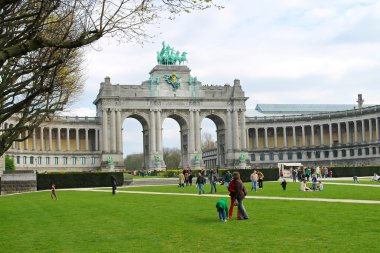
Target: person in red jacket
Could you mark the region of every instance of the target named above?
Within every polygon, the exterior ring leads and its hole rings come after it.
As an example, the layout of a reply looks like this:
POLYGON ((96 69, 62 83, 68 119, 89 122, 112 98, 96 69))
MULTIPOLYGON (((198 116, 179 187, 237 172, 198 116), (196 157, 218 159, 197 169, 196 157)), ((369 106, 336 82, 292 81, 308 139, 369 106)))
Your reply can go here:
POLYGON ((230 197, 231 201, 229 211, 229 219, 231 219, 233 214, 235 200, 235 196, 236 188, 235 180, 231 180, 228 187, 228 191, 230 192, 230 197))

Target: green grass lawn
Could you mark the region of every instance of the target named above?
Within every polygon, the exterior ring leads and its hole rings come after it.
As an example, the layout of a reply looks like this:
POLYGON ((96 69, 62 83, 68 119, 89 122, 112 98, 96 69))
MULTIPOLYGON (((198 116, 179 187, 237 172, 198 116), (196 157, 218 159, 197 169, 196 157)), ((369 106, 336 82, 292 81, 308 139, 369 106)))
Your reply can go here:
MULTIPOLYGON (((154 195, 128 194, 120 193, 113 197, 110 193, 100 192, 57 191, 59 201, 51 201, 49 191, 18 195, 0 197, 0 252, 297 252, 301 251, 310 252, 378 252, 378 243, 380 228, 378 222, 380 205, 269 200, 248 199, 244 202, 251 219, 244 221, 231 220, 226 223, 219 222, 215 206, 216 199, 211 197, 154 195)), ((271 185, 267 183, 263 192, 270 192, 271 185)), ((356 187, 363 190, 367 187, 356 187)), ((273 188, 279 186, 273 183, 273 188)), ((152 189, 161 187, 148 187, 152 189)))
MULTIPOLYGON (((291 197, 314 198, 322 198, 345 199, 380 200, 380 188, 370 187, 361 187, 341 185, 332 185, 324 184, 324 191, 308 192, 303 192, 299 191, 299 183, 288 182, 286 191, 283 191, 280 185, 280 182, 264 182, 264 189, 257 192, 250 191, 251 186, 250 182, 245 184, 248 191, 248 195, 255 196, 268 196, 291 197)), ((145 191, 177 193, 197 193, 198 191, 195 185, 182 188, 173 185, 171 186, 159 186, 137 187, 130 187, 119 188, 119 190, 132 191, 145 191)), ((217 189, 217 193, 222 194, 228 194, 226 187, 218 184, 217 189)), ((205 192, 209 193, 211 189, 210 184, 205 184, 205 192)), ((307 185, 311 187, 311 183, 307 185)))

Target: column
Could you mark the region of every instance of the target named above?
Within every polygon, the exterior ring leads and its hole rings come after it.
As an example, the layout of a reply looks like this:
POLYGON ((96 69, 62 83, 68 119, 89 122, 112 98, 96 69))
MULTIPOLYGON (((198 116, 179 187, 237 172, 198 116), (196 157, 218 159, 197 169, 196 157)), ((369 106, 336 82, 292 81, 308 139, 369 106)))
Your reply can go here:
POLYGON ((161 112, 158 110, 156 113, 156 130, 157 148, 157 152, 162 153, 162 134, 161 117, 161 112))
POLYGON ((346 141, 348 145, 350 142, 350 131, 349 122, 345 122, 346 126, 346 141))
POLYGON ((302 146, 305 147, 306 145, 305 130, 305 126, 303 125, 301 126, 302 136, 302 146))
MULTIPOLYGON (((29 150, 29 137, 25 139, 24 146, 24 150, 29 150)), ((30 130, 26 130, 28 131, 25 131, 25 136, 29 136, 28 135, 30 132, 30 130)))
POLYGON ((287 142, 286 131, 286 127, 287 126, 283 127, 283 131, 284 145, 285 149, 287 146, 287 142))
MULTIPOLYGON (((21 148, 21 143, 19 140, 17 143, 17 149, 20 150, 21 148)), ((18 139, 21 139, 22 137, 21 132, 18 136, 18 139)))
POLYGON ((376 135, 376 142, 380 140, 379 125, 378 119, 376 116, 375 121, 376 135))
POLYGON ((341 128, 341 124, 339 121, 337 127, 338 125, 338 144, 341 145, 342 143, 342 139, 341 128))
POLYGON ((36 149, 37 146, 36 145, 36 130, 34 127, 33 132, 33 151, 36 151, 37 147, 36 149))
POLYGON ((200 129, 199 114, 199 110, 195 110, 195 117, 194 121, 195 129, 195 148, 196 152, 201 153, 201 144, 200 129))
POLYGON ((89 144, 88 133, 89 129, 87 128, 83 129, 85 130, 85 151, 88 151, 89 149, 89 144))
POLYGON ((311 127, 311 145, 314 146, 315 144, 314 128, 314 125, 309 126, 311 127))
POLYGON ((264 136, 265 144, 265 148, 268 148, 268 130, 266 126, 264 129, 264 136))
POLYGON ((117 149, 117 153, 122 153, 122 140, 123 142, 122 133, 122 128, 121 115, 121 111, 119 110, 117 110, 116 115, 116 132, 117 146, 116 151, 117 149))
POLYGON ((76 128, 76 151, 79 151, 80 149, 80 143, 79 132, 79 128, 76 128))
POLYGON ((274 148, 278 148, 277 132, 277 127, 274 127, 274 148))
POLYGON ((40 127, 40 149, 41 151, 44 150, 44 144, 43 131, 43 127, 40 127))
POLYGON ((293 137, 293 147, 297 147, 296 138, 296 130, 295 126, 292 127, 293 137))
POLYGON ((354 120, 354 143, 357 144, 358 142, 358 136, 357 133, 358 135, 357 128, 357 122, 358 121, 354 120))
POLYGON ((245 112, 242 110, 240 114, 240 119, 241 123, 240 121, 241 127, 241 148, 242 150, 246 150, 247 149, 246 132, 246 125, 245 116, 245 112))
POLYGON ((258 128, 254 128, 255 130, 255 148, 258 149, 259 147, 258 132, 258 128))
POLYGON ((103 148, 103 152, 109 152, 108 145, 108 127, 107 110, 105 109, 103 109, 102 114, 102 136, 103 148))
POLYGON ((327 126, 329 126, 329 142, 331 148, 333 146, 333 142, 332 129, 332 124, 331 123, 327 126))
MULTIPOLYGON (((227 109, 227 117, 226 136, 227 134, 226 142, 227 150, 231 150, 232 148, 232 131, 231 127, 232 127, 231 117, 231 113, 230 109, 227 109)), ((258 146, 254 147, 257 148, 257 147, 258 146)), ((191 116, 191 112, 190 115, 191 116)), ((191 121, 191 117, 190 118, 191 121)), ((191 124, 190 125, 191 127, 191 124)))
POLYGON ((233 114, 233 129, 234 145, 234 149, 240 151, 239 135, 238 120, 238 113, 237 109, 234 109, 233 114))
POLYGON ((111 111, 111 141, 110 139, 111 147, 111 152, 114 153, 116 152, 116 120, 115 111, 113 108, 111 111))
POLYGON ((69 151, 70 151, 70 128, 66 128, 67 133, 66 138, 66 150, 69 151))
POLYGON ((57 128, 57 137, 56 135, 57 142, 57 146, 56 150, 59 151, 61 150, 61 128, 57 128))
MULTIPOLYGON (((372 119, 370 119, 372 118, 368 119, 369 123, 369 142, 372 143, 373 141, 373 132, 372 123, 372 119)), ((369 149, 372 150, 372 149, 373 148, 369 149)))
POLYGON ((98 151, 99 151, 99 138, 98 140, 99 133, 99 129, 95 129, 95 150, 98 151))
POLYGON ((53 147, 52 140, 52 128, 51 127, 47 128, 49 129, 49 151, 52 151, 53 150, 52 145, 53 147))
POLYGON ((320 127, 320 145, 323 146, 324 144, 323 136, 324 138, 323 124, 321 124, 320 127))
POLYGON ((362 143, 365 143, 366 142, 365 131, 365 123, 364 119, 361 120, 362 128, 361 126, 362 136, 362 143))
POLYGON ((156 151, 156 143, 155 130, 156 132, 155 125, 155 114, 153 110, 151 108, 150 113, 150 132, 149 134, 150 138, 150 150, 151 154, 154 154, 156 151))

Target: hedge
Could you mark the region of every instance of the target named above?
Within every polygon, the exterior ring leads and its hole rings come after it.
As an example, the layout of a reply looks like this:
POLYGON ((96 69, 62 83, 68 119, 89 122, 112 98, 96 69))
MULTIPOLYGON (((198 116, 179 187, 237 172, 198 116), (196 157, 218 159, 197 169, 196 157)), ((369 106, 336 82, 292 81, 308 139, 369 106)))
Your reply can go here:
POLYGON ((374 173, 380 174, 380 165, 374 165, 370 166, 364 166, 358 167, 360 166, 348 167, 340 166, 328 167, 329 170, 332 170, 333 177, 348 177, 359 176, 357 177, 366 176, 373 176, 374 173))
POLYGON ((111 187, 111 175, 115 176, 118 187, 119 186, 123 185, 124 177, 122 172, 67 172, 55 172, 53 173, 37 174, 37 190, 41 190, 50 189, 53 182, 56 186, 56 188, 75 188, 98 187, 111 187))

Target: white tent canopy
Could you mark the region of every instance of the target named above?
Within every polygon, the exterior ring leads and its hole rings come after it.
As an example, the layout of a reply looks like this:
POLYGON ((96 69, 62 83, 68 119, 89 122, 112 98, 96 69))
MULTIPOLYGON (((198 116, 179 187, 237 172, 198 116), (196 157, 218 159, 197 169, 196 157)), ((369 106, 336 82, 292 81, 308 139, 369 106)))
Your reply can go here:
POLYGON ((295 170, 302 169, 304 167, 302 163, 278 163, 279 173, 279 177, 281 177, 281 170, 282 172, 282 177, 285 178, 289 178, 293 175, 291 175, 291 170, 297 169, 295 170))

